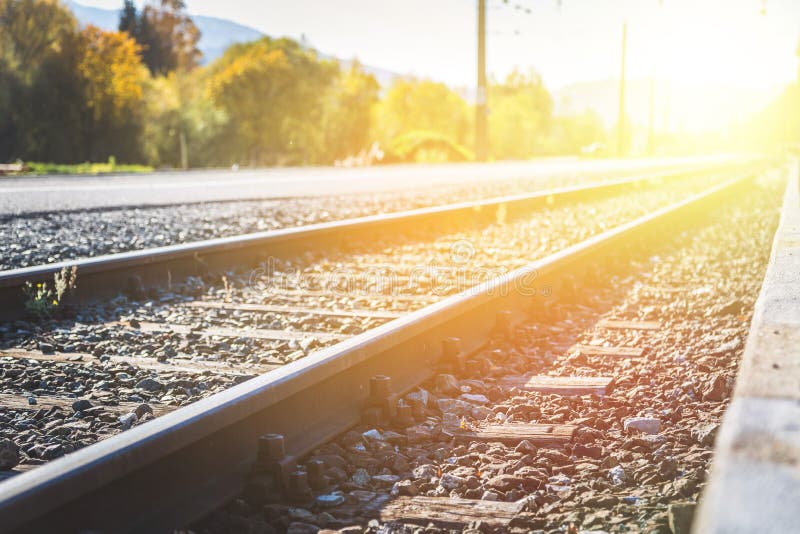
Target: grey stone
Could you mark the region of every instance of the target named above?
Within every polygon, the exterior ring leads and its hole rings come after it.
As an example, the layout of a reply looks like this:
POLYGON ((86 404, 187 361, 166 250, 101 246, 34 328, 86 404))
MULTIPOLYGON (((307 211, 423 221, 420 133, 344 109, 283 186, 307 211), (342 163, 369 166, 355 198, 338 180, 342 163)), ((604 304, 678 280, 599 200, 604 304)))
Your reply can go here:
POLYGON ((634 431, 649 434, 657 434, 660 430, 661 424, 661 420, 657 418, 643 417, 632 417, 634 418, 629 418, 624 421, 624 429, 629 432, 634 431))
POLYGON ((392 489, 392 494, 402 496, 416 496, 419 492, 419 488, 413 481, 409 480, 403 480, 395 483, 392 489))
POLYGON ((428 480, 432 478, 437 476, 438 470, 435 465, 429 464, 424 464, 415 468, 412 472, 413 476, 417 479, 424 479, 428 480))
POLYGON ((372 429, 362 433, 362 436, 369 441, 385 441, 384 436, 376 429, 372 429))
POLYGON ((621 466, 616 466, 609 470, 609 477, 614 485, 622 485, 627 478, 626 474, 624 470, 621 466))
POLYGON ((90 401, 86 399, 81 399, 76 401, 72 405, 72 407, 75 412, 82 412, 89 409, 93 407, 90 401))
POLYGON ((398 475, 388 474, 380 474, 372 477, 372 481, 388 486, 392 485, 399 481, 400 477, 398 475))
POLYGON ((693 438, 699 443, 704 446, 712 446, 719 427, 719 423, 708 423, 710 424, 700 425, 693 429, 691 433, 693 438))
POLYGON ((455 395, 461 392, 458 386, 458 382, 456 378, 452 375, 448 374, 441 374, 436 376, 436 390, 442 393, 450 395, 455 395))
POLYGON ((489 403, 489 399, 485 396, 480 394, 473 394, 465 393, 460 395, 459 399, 470 403, 484 405, 489 403))
POLYGON ((466 415, 470 413, 473 407, 470 403, 456 399, 442 398, 444 399, 438 399, 437 403, 438 409, 444 413, 451 413, 457 415, 466 415))
POLYGON ((465 486, 466 486, 467 480, 464 478, 454 475, 448 473, 444 473, 440 479, 439 484, 444 488, 449 491, 460 489, 465 486))
POLYGON ((339 505, 344 503, 344 496, 337 493, 330 493, 326 495, 321 495, 317 497, 317 504, 324 508, 332 508, 339 505))
POLYGON ((355 472, 351 478, 351 481, 356 485, 362 487, 366 486, 371 482, 371 477, 366 469, 360 468, 355 471, 355 472))
POLYGON ((138 418, 134 412, 130 412, 119 417, 119 421, 123 429, 126 430, 132 427, 138 420, 138 418))
POLYGON ((142 403, 134 409, 133 414, 134 412, 139 420, 143 419, 146 414, 153 415, 153 411, 152 407, 148 404, 142 403))
POLYGON ((14 468, 15 466, 19 464, 20 459, 18 446, 10 439, 0 439, 0 470, 6 470, 14 468))
POLYGON ((138 389, 149 392, 156 392, 160 391, 165 387, 162 383, 154 379, 150 378, 145 378, 136 383, 135 388, 138 389))
POLYGON ((320 528, 314 525, 308 523, 295 521, 290 524, 286 532, 288 534, 315 534, 319 532, 320 528))

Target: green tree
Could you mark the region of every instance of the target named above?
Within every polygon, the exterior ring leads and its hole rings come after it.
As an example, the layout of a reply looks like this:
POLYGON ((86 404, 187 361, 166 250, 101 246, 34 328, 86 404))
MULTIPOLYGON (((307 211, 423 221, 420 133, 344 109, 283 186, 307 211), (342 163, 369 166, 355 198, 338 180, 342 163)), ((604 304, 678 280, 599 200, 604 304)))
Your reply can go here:
POLYGON ((534 72, 524 73, 514 69, 506 78, 503 83, 492 83, 489 88, 489 128, 491 143, 491 152, 494 157, 500 159, 526 159, 543 152, 545 142, 552 123, 553 105, 552 98, 538 75, 534 72))
POLYGON ((379 85, 374 76, 365 72, 357 61, 353 61, 348 69, 338 73, 325 99, 323 124, 325 153, 321 155, 322 162, 327 163, 343 159, 367 148, 372 140, 372 118, 373 108, 378 99, 379 85))
POLYGON ((544 153, 552 155, 571 155, 580 154, 582 149, 595 143, 606 144, 608 140, 606 131, 599 114, 588 110, 578 114, 559 116, 554 117, 549 135, 544 144, 544 153))
MULTIPOLYGON (((0 0, 0 161, 25 157, 41 140, 33 130, 32 126, 41 107, 47 107, 52 103, 38 100, 32 90, 34 83, 45 75, 48 68, 55 63, 55 59, 70 42, 77 29, 77 24, 71 13, 56 0, 0 0)), ((64 86, 65 98, 70 94, 70 86, 64 86)), ((48 135, 58 135, 58 131, 48 135)))
POLYGON ((181 168, 183 151, 190 166, 216 166, 227 163, 230 158, 225 152, 227 145, 224 141, 226 118, 224 112, 216 108, 210 100, 206 98, 203 89, 204 73, 199 69, 189 73, 180 73, 176 72, 149 79, 145 93, 145 100, 147 104, 146 115, 147 119, 144 126, 144 150, 148 161, 153 165, 181 168))
POLYGON ((217 107, 225 112, 227 117, 226 146, 231 162, 247 162, 252 165, 299 163, 311 163, 322 150, 323 138, 320 127, 322 120, 324 96, 336 72, 335 62, 320 61, 314 51, 305 49, 290 39, 273 39, 265 37, 255 42, 234 45, 210 68, 207 86, 207 94, 217 107))
POLYGON ((26 83, 44 61, 57 51, 61 42, 76 31, 77 23, 72 14, 58 0, 0 0, 0 53, 8 63, 8 67, 18 73, 26 83))
POLYGON ((147 3, 139 14, 131 0, 125 0, 120 16, 119 29, 126 32, 141 45, 143 60, 153 75, 164 75, 176 70, 190 70, 198 65, 201 55, 197 45, 200 38, 199 30, 185 10, 185 3, 181 0, 161 0, 147 3))
POLYGON ((140 35, 139 20, 139 14, 133 0, 125 0, 124 3, 123 8, 120 13, 120 18, 118 26, 118 31, 127 33, 131 36, 135 38, 140 35))
POLYGON ((470 108, 463 98, 444 84, 427 80, 399 79, 391 86, 384 97, 376 107, 375 114, 379 137, 384 144, 388 145, 397 137, 417 131, 426 131, 438 134, 459 144, 467 144, 471 135, 470 131, 471 115, 470 108))

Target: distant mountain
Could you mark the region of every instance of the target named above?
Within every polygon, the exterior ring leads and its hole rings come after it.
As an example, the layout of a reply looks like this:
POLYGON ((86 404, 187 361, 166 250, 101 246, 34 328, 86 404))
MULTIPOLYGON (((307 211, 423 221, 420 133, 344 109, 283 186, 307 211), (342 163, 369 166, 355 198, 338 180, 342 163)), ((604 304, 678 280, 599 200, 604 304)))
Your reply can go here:
MULTIPOLYGON (((654 87, 655 121, 657 129, 664 129, 665 122, 669 124, 665 128, 672 131, 691 130, 698 131, 718 129, 746 119, 761 110, 779 94, 782 88, 778 86, 763 89, 736 87, 720 83, 705 82, 667 83, 657 80, 654 87)), ((575 83, 554 91, 556 113, 579 113, 589 109, 598 113, 608 128, 617 124, 619 89, 619 80, 608 80, 575 83)), ((626 84, 626 111, 635 126, 644 127, 648 124, 650 108, 650 81, 645 79, 633 79, 626 84)))
MULTIPOLYGON (((199 15, 191 15, 202 35, 198 46, 203 54, 202 64, 210 63, 221 56, 231 44, 253 41, 265 36, 259 30, 224 19, 199 15)), ((72 10, 81 25, 91 24, 106 30, 117 30, 119 17, 119 10, 106 9, 81 5, 71 0, 66 0, 65 4, 72 10)), ((387 70, 362 64, 365 71, 373 75, 382 86, 386 87, 401 75, 387 70)), ((345 69, 350 65, 351 60, 339 60, 345 69)), ((332 56, 319 52, 320 57, 327 59, 338 59, 332 56)), ((122 0, 120 0, 120 10, 122 5, 122 0)))
MULTIPOLYGON (((227 47, 231 44, 256 40, 262 37, 263 33, 255 29, 228 20, 193 14, 192 18, 201 33, 199 48, 203 54, 203 63, 208 63, 221 56, 227 47)), ((116 30, 119 22, 119 10, 106 9, 81 5, 71 0, 67 0, 65 4, 72 10, 81 25, 91 24, 106 30, 116 30)))

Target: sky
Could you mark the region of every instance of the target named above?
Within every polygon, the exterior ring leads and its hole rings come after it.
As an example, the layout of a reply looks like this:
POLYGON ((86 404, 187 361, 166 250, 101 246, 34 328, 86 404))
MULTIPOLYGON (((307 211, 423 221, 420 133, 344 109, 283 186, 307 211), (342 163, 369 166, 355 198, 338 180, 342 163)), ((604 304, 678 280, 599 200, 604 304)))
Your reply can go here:
MULTIPOLYGON (((552 92, 581 82, 619 79, 623 20, 628 28, 627 80, 657 80, 657 99, 665 109, 671 105, 675 123, 694 124, 693 129, 724 125, 762 108, 782 87, 796 79, 798 71, 797 47, 800 36, 800 0, 716 0, 560 0, 488 0, 487 61, 489 74, 499 79, 515 68, 536 70, 552 92)), ((185 0, 191 13, 230 19, 274 36, 304 37, 312 47, 341 58, 356 57, 364 63, 387 70, 442 81, 454 87, 473 88, 476 82, 476 0, 185 0)), ((78 0, 81 4, 118 9, 123 0, 78 0)), ((609 92, 600 108, 607 121, 614 115, 614 98, 609 92)), ((640 94, 639 117, 647 116, 647 98, 640 94)))
MULTIPOLYGON (((550 87, 557 88, 577 82, 618 77, 622 21, 627 18, 629 30, 628 74, 630 78, 658 77, 680 82, 689 79, 733 84, 746 87, 767 87, 793 80, 797 71, 795 52, 800 34, 800 3, 796 0, 768 0, 766 15, 761 15, 762 0, 664 0, 661 7, 658 0, 560 0, 528 0, 488 0, 488 70, 500 78, 515 67, 537 69, 550 87), (529 10, 515 9, 515 3, 529 10)), ((455 86, 472 86, 475 78, 476 0, 224 0, 185 0, 191 13, 227 18, 273 35, 305 36, 316 49, 341 57, 357 57, 363 62, 389 70, 437 79, 455 86)), ((79 0, 81 4, 118 9, 122 0, 79 0)))

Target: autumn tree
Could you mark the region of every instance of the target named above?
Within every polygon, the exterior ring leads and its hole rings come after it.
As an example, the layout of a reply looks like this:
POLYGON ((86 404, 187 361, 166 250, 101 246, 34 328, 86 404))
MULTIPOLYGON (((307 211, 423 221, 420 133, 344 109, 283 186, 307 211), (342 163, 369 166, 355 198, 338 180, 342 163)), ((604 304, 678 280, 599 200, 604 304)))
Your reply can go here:
POLYGON ((320 60, 314 51, 305 49, 291 39, 273 39, 266 37, 254 42, 234 45, 211 67, 207 87, 208 96, 228 117, 228 152, 233 161, 241 161, 256 165, 283 163, 311 163, 322 149, 323 139, 320 127, 323 109, 323 97, 336 71, 335 63, 320 60))
POLYGON ((141 153, 137 141, 141 130, 141 113, 143 108, 144 86, 147 76, 140 59, 140 46, 125 33, 104 31, 90 25, 81 32, 83 50, 77 67, 84 84, 85 106, 84 125, 87 161, 102 161, 113 155, 129 160, 138 158, 141 153))

